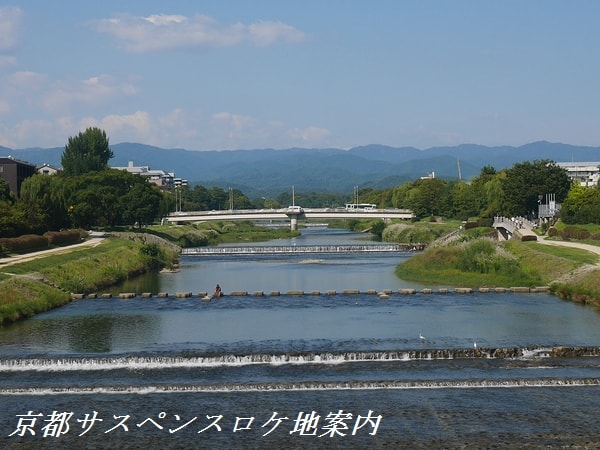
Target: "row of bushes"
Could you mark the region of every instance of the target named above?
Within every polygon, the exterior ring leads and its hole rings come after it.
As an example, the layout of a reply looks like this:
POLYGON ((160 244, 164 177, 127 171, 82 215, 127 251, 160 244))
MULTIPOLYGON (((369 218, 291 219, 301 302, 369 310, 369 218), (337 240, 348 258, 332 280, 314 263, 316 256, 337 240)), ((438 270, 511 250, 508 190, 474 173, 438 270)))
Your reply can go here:
POLYGON ((559 230, 554 227, 550 227, 547 233, 549 237, 558 237, 564 240, 585 240, 589 239, 594 240, 600 240, 600 233, 592 233, 586 229, 573 226, 566 226, 563 230, 559 230))
POLYGON ((0 238, 0 253, 13 252, 25 252, 35 250, 45 249, 51 246, 61 246, 73 244, 80 242, 82 238, 82 232, 79 230, 64 230, 60 231, 50 231, 40 235, 30 234, 12 238, 0 238))

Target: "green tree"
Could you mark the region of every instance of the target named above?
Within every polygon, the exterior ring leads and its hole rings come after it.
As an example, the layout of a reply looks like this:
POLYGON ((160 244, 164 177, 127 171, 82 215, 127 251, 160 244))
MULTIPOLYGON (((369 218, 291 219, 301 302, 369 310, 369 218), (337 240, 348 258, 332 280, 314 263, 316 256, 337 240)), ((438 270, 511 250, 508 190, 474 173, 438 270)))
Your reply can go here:
POLYGON ((14 197, 11 192, 9 184, 4 179, 0 178, 0 201, 5 201, 10 203, 14 203, 14 197))
POLYGON ((132 186, 128 193, 121 198, 123 213, 123 221, 127 224, 131 225, 136 224, 140 228, 144 225, 150 224, 157 217, 162 196, 157 186, 147 182, 142 179, 143 182, 139 182, 132 186))
POLYGON ((74 224, 81 227, 128 225, 136 223, 145 223, 157 216, 162 194, 143 177, 123 171, 114 169, 110 169, 91 173, 69 178, 69 189, 71 194, 68 201, 70 214, 74 224))
POLYGON ((68 206, 65 199, 66 195, 65 190, 67 184, 63 178, 56 175, 46 175, 36 174, 24 180, 21 189, 21 194, 19 198, 18 203, 26 215, 31 231, 39 233, 43 233, 50 230, 58 230, 69 226, 70 222, 68 215, 68 206))
POLYGON ((109 141, 104 131, 94 127, 90 127, 76 136, 68 137, 68 142, 64 149, 61 160, 65 176, 74 176, 83 174, 93 171, 98 171, 106 169, 109 159, 113 157, 113 153, 109 146, 109 141))
POLYGON ((457 217, 465 221, 471 216, 475 216, 479 214, 479 208, 478 199, 476 195, 476 190, 471 186, 461 181, 450 182, 451 187, 452 217, 457 217))
POLYGON ((395 203, 395 207, 399 207, 411 209, 417 218, 423 218, 428 216, 437 215, 447 212, 448 208, 447 206, 448 202, 447 183, 440 179, 420 179, 408 184, 405 189, 402 185, 400 189, 394 192, 395 203))
POLYGON ((566 198, 571 184, 566 171, 551 160, 537 160, 532 162, 528 161, 514 164, 512 168, 506 170, 506 176, 503 180, 503 186, 504 202, 502 206, 502 215, 523 216, 536 211, 538 206, 538 195, 555 194, 556 200, 559 204, 566 198))
POLYGON ((600 189, 576 185, 571 187, 566 199, 562 203, 560 213, 560 217, 566 224, 587 224, 589 223, 600 224, 600 189))

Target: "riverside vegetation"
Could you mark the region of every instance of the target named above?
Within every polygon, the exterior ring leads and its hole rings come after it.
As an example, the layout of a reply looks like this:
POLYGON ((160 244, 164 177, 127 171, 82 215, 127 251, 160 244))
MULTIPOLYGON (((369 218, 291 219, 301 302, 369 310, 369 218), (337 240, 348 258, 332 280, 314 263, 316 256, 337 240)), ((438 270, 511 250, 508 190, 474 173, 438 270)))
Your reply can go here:
MULTIPOLYGON (((512 240, 500 242, 495 239, 496 232, 493 228, 477 227, 456 232, 451 238, 440 241, 433 241, 423 253, 416 255, 397 267, 396 274, 402 279, 429 283, 457 285, 468 287, 550 286, 551 291, 561 298, 600 307, 600 268, 597 255, 583 249, 545 245, 535 241, 512 240)), ((598 246, 600 240, 588 239, 598 233, 598 226, 590 226, 579 228, 558 223, 557 226, 549 229, 549 235, 571 240, 575 234, 588 238, 582 242, 598 246)), ((415 231, 408 230, 406 225, 391 225, 389 233, 394 233, 394 227, 397 235, 414 236, 415 231)))
MULTIPOLYGON (((397 267, 396 273, 401 279, 438 284, 447 284, 468 287, 496 287, 549 285, 554 293, 564 299, 600 306, 600 273, 597 256, 585 250, 549 246, 534 242, 512 241, 500 242, 494 239, 495 229, 483 225, 463 230, 460 221, 436 222, 428 221, 424 222, 391 224, 383 228, 382 239, 389 242, 430 244, 424 252, 416 255, 397 267)), ((71 298, 70 293, 90 293, 115 284, 125 279, 150 270, 172 267, 177 258, 177 248, 231 242, 268 240, 298 234, 287 229, 266 229, 248 223, 217 222, 209 224, 178 226, 150 226, 140 232, 117 233, 94 248, 73 249, 70 253, 55 255, 0 268, 0 324, 10 323, 68 303, 71 298)), ((586 233, 558 224, 549 234, 569 239, 573 234, 589 238, 597 234, 594 227, 585 227, 586 233)), ((355 229, 380 228, 369 222, 361 223, 353 222, 346 225, 355 229)))
POLYGON ((152 226, 141 231, 127 232, 121 229, 113 232, 96 247, 73 248, 71 252, 53 255, 0 268, 0 325, 17 321, 65 304, 71 300, 71 293, 91 293, 118 283, 126 279, 143 273, 172 267, 177 259, 179 247, 197 246, 227 242, 254 240, 266 240, 298 234, 287 229, 270 230, 247 223, 218 223, 207 225, 167 226, 152 226))

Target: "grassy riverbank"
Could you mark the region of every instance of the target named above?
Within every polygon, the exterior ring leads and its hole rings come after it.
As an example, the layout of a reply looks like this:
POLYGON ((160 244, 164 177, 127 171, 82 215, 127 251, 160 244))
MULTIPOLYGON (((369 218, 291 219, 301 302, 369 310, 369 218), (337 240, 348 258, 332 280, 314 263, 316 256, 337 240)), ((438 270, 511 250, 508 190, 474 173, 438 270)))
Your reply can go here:
POLYGON ((216 221, 198 224, 178 225, 156 225, 145 228, 145 232, 159 236, 182 247, 196 247, 224 243, 247 242, 257 242, 297 236, 301 234, 299 231, 291 231, 289 227, 273 228, 267 228, 258 226, 250 222, 224 222, 216 221))
POLYGON ((151 270, 157 270, 169 264, 176 258, 175 254, 154 244, 147 244, 143 236, 137 239, 107 238, 98 246, 90 248, 85 247, 76 249, 70 252, 45 257, 0 268, 0 324, 12 322, 65 304, 70 301, 70 293, 90 293, 117 283, 127 278, 151 270))
POLYGON ((477 287, 550 286, 553 292, 561 298, 592 305, 600 306, 600 269, 597 265, 599 256, 582 249, 545 245, 534 241, 526 242, 514 240, 499 242, 483 237, 476 237, 475 230, 468 230, 455 240, 441 245, 433 245, 424 252, 411 258, 396 268, 397 276, 406 280, 427 283, 469 287, 477 287))
POLYGON ((232 242, 262 241, 299 235, 288 228, 269 229, 256 226, 248 222, 217 222, 208 224, 179 226, 152 226, 140 233, 123 230, 112 232, 115 236, 104 239, 98 246, 67 249, 58 254, 6 266, 0 266, 0 325, 20 320, 68 303, 72 293, 92 293, 116 284, 147 271, 169 267, 178 257, 174 246, 187 247, 232 242))

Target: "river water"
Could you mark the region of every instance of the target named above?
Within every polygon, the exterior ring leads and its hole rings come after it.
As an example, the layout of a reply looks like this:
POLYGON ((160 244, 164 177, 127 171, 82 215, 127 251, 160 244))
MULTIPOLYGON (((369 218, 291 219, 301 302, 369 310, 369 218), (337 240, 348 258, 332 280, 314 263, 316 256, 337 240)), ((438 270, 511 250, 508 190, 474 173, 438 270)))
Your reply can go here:
MULTIPOLYGON (((600 446, 600 434, 596 418, 600 403, 600 315, 597 310, 562 301, 548 294, 446 293, 421 294, 422 286, 395 279, 394 266, 412 254, 181 257, 181 272, 161 274, 121 286, 113 292, 168 292, 169 298, 84 299, 0 330, 0 448, 377 448, 550 448, 561 447, 595 448, 600 446), (250 294, 205 302, 196 293, 210 290, 218 281, 225 292, 246 291, 250 294), (393 290, 388 300, 366 292, 370 290, 393 290), (417 288, 417 294, 398 294, 398 288, 417 288), (194 292, 191 298, 175 298, 174 292, 194 292), (303 290, 306 295, 284 295, 289 290, 303 290), (360 294, 342 294, 345 289, 359 290, 360 294)), ((364 236, 337 230, 307 230, 300 238, 272 245, 355 244, 364 236)))

